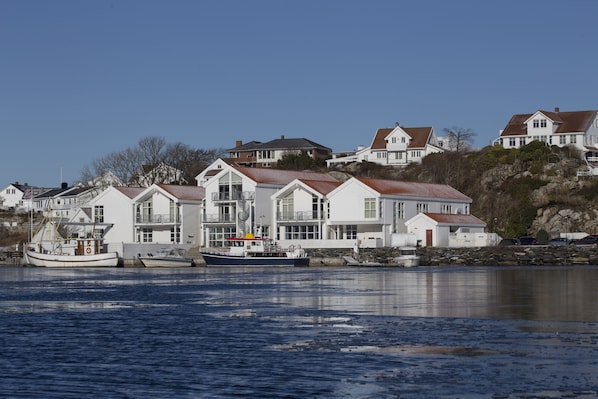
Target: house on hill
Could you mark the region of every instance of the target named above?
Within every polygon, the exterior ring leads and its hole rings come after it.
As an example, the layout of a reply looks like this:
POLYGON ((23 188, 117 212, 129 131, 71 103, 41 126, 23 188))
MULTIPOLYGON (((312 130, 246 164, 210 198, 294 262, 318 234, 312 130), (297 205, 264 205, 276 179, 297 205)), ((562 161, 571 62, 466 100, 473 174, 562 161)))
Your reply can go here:
POLYGON ((333 154, 333 158, 326 161, 328 168, 337 164, 343 164, 355 162, 372 162, 383 165, 405 166, 411 163, 420 162, 426 156, 433 153, 443 152, 444 150, 439 144, 437 137, 432 127, 417 127, 411 128, 403 127, 398 124, 393 128, 382 128, 377 130, 369 147, 360 147, 355 152, 340 154, 333 154))
POLYGON ((501 130, 498 138, 494 140, 494 145, 499 145, 508 149, 521 147, 534 141, 544 142, 548 145, 565 146, 571 146, 578 149, 583 154, 587 164, 586 173, 592 175, 598 175, 598 110, 561 112, 558 107, 551 111, 539 110, 530 114, 516 114, 511 117, 504 129, 501 130))
POLYGON ((283 134, 279 139, 275 139, 265 143, 254 141, 244 144, 238 140, 235 147, 228 150, 230 161, 242 166, 259 167, 273 167, 284 155, 291 154, 298 154, 305 153, 315 160, 328 158, 333 151, 329 148, 324 146, 310 140, 303 138, 286 138, 283 134))

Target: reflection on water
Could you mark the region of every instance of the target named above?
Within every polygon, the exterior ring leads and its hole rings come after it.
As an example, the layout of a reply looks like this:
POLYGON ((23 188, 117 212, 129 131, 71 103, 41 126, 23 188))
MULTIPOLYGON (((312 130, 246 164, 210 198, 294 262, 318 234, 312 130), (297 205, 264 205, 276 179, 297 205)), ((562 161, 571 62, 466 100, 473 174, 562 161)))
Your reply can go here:
POLYGON ((422 397, 475 398, 594 397, 598 395, 598 303, 597 292, 598 267, 540 268, 474 268, 460 267, 401 269, 367 268, 328 268, 224 269, 214 268, 146 269, 139 268, 63 270, 7 267, 0 269, 0 347, 3 355, 0 359, 0 393, 13 398, 162 398, 166 397, 205 398, 255 397, 266 398, 324 397, 329 398, 417 398, 422 397))

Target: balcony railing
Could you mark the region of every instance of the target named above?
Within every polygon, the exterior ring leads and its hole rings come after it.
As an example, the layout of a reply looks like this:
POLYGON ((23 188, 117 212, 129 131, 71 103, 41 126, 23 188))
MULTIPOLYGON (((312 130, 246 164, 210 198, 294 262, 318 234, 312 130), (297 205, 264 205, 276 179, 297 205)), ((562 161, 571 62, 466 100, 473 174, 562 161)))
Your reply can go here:
POLYGON ((201 216, 201 221, 205 223, 234 223, 235 221, 235 216, 232 214, 205 214, 201 216))
POLYGON ((211 197, 212 201, 232 201, 249 200, 253 200, 255 197, 255 192, 247 191, 242 192, 218 192, 212 193, 211 197))
POLYGON ((317 212, 311 211, 299 211, 295 212, 285 212, 277 213, 276 217, 278 221, 310 221, 317 220, 318 218, 317 212))
POLYGON ((180 223, 180 219, 179 215, 161 214, 156 214, 152 215, 136 215, 136 223, 141 224, 171 224, 180 223))

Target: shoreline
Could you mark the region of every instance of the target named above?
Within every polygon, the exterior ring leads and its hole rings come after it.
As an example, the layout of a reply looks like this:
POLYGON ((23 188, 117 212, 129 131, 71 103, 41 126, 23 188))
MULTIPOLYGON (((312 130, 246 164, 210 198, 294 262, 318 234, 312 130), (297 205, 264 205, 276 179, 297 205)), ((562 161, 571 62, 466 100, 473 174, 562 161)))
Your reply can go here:
MULTIPOLYGON (((481 247, 461 248, 417 247, 417 253, 420 257, 420 266, 543 266, 598 265, 598 248, 588 247, 580 247, 572 245, 564 246, 553 246, 533 245, 533 246, 481 247)), ((311 251, 309 267, 328 266, 345 266, 349 267, 370 266, 393 266, 392 259, 398 255, 398 248, 360 248, 358 265, 349 265, 343 256, 354 256, 351 249, 317 249, 311 251)), ((0 258, 0 266, 15 266, 22 265, 22 257, 11 253, 1 253, 0 258)), ((134 260, 124 260, 124 267, 140 267, 134 260)), ((205 267, 205 263, 201 257, 196 257, 195 262, 197 267, 205 267)))

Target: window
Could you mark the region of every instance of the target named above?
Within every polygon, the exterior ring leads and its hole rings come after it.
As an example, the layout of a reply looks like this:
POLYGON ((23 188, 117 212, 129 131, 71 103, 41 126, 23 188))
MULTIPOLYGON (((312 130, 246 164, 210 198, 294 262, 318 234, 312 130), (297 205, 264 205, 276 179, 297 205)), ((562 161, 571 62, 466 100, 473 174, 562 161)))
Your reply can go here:
POLYGON ((171 243, 180 243, 180 228, 178 227, 172 227, 170 233, 170 239, 171 243))
POLYGON ((417 203, 416 207, 417 213, 427 213, 429 208, 429 205, 426 203, 417 203))
POLYGON ((104 221, 104 207, 101 205, 97 206, 94 206, 94 221, 97 223, 103 223, 104 221))
POLYGON ((452 212, 452 205, 450 204, 442 204, 441 207, 441 213, 447 214, 451 214, 452 212))
POLYGON ((543 128, 547 127, 547 123, 546 119, 541 119, 540 122, 540 127, 543 128))
POLYGON ((365 198, 364 201, 364 217, 367 218, 375 218, 376 216, 376 199, 374 198, 365 198))
POLYGON ((520 138, 519 143, 520 146, 524 146, 526 143, 526 138, 520 138))
POLYGON ((319 239, 319 226, 315 225, 297 225, 293 226, 287 226, 285 234, 285 238, 289 240, 298 240, 315 239, 319 239))
POLYGON ((533 128, 538 128, 539 126, 539 121, 538 119, 534 119, 533 122, 533 128))
POLYGON ((153 230, 150 228, 143 228, 142 231, 142 242, 152 242, 153 236, 153 230))
POLYGON ((575 144, 576 142, 576 135, 570 135, 570 142, 571 144, 575 144))
POLYGON ((294 199, 292 195, 286 197, 281 200, 281 212, 282 216, 284 219, 288 219, 292 217, 294 213, 294 199))
POLYGON ((395 233, 399 231, 400 224, 401 222, 405 217, 405 207, 403 202, 393 202, 393 233, 395 233))
POLYGON ((559 139, 559 144, 564 145, 562 144, 566 144, 566 136, 560 136, 559 139))
POLYGON ((516 139, 514 138, 510 138, 509 141, 509 146, 511 147, 515 147, 516 145, 516 139))
POLYGON ((357 225, 347 225, 345 226, 346 234, 346 239, 350 240, 354 240, 357 239, 357 225))
POLYGON ((412 156, 413 158, 417 158, 421 157, 421 151, 417 150, 418 151, 412 151, 412 156))

